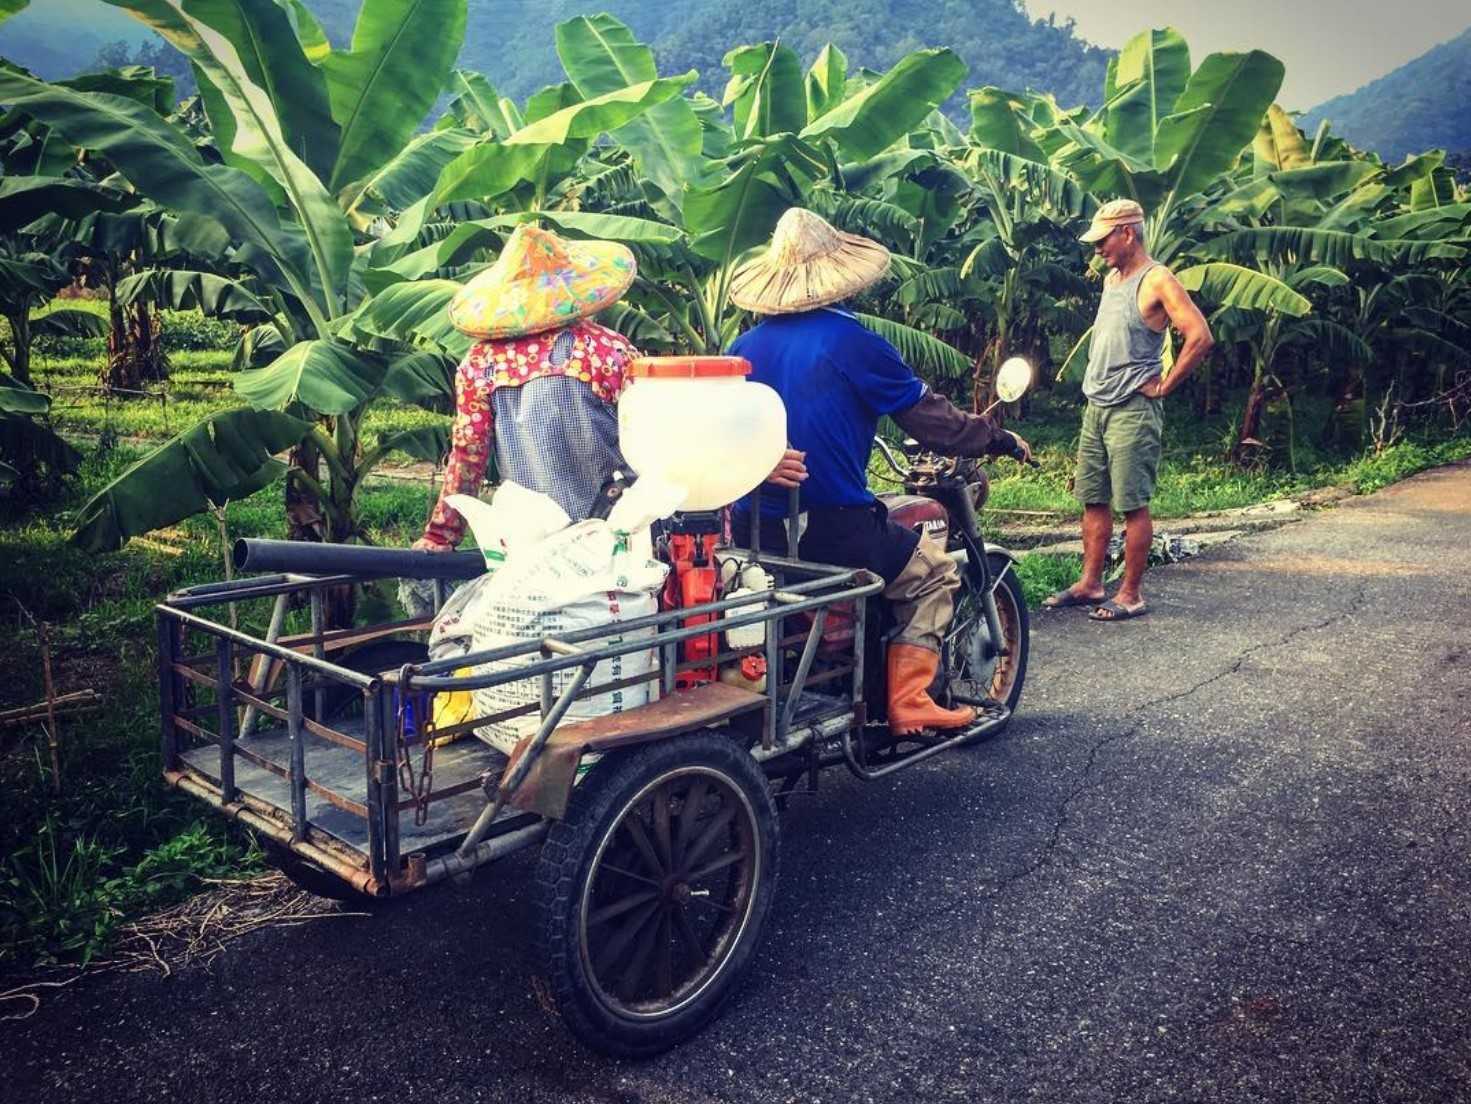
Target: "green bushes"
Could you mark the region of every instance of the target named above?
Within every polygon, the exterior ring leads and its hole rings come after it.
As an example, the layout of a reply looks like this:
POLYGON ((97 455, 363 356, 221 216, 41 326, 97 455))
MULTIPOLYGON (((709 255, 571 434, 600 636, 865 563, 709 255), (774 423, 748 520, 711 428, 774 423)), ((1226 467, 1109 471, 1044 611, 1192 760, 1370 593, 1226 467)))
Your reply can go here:
MULTIPOLYGON (((207 317, 196 310, 165 310, 160 312, 163 348, 168 354, 183 351, 232 351, 240 337, 241 327, 230 321, 207 317)), ((107 341, 105 337, 64 336, 37 336, 32 347, 36 356, 48 358, 97 357, 106 355, 107 341)), ((64 300, 57 303, 69 309, 84 309, 105 318, 107 313, 106 302, 99 300, 64 300)), ((45 312, 37 312, 38 318, 45 312)))

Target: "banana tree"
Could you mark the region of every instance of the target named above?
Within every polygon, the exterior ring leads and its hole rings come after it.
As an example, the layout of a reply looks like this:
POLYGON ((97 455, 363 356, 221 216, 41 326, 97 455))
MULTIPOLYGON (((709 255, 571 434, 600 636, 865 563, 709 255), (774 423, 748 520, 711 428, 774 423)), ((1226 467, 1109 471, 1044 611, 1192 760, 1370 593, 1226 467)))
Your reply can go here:
MULTIPOLYGON (((37 337, 69 335, 99 336, 100 320, 88 312, 71 309, 52 310, 40 319, 31 315, 74 279, 70 265, 73 243, 62 220, 121 212, 137 199, 116 188, 77 177, 37 174, 33 170, 50 162, 48 157, 36 155, 35 146, 48 144, 46 134, 36 134, 23 116, 16 116, 5 129, 10 132, 0 138, 0 163, 5 175, 0 180, 0 312, 8 332, 0 343, 0 356, 13 379, 29 386, 32 344, 37 337)), ((62 143, 48 143, 58 149, 62 143)))
MULTIPOLYGON (((1258 309, 1266 304, 1290 314, 1306 312, 1305 300, 1267 272, 1240 264, 1194 263, 1199 245, 1213 235, 1211 224, 1224 210, 1249 209, 1258 201, 1258 183, 1233 176, 1246 150, 1252 146, 1285 74, 1281 61, 1262 51, 1210 54, 1192 71, 1188 46, 1177 30, 1166 28, 1143 32, 1131 39, 1110 63, 1103 92, 1103 106, 1089 116, 1061 111, 1049 98, 984 89, 972 96, 973 138, 986 147, 1048 164, 1100 199, 1127 197, 1138 201, 1146 210, 1145 241, 1152 258, 1172 266, 1183 285, 1214 306, 1258 309)), ((1064 363, 1060 377, 1086 358, 1089 334, 1084 334, 1064 363)))
MULTIPOLYGON (((1234 449, 1238 459, 1257 444, 1267 382, 1287 393, 1276 368, 1277 353, 1293 345, 1304 345, 1312 356, 1333 366, 1340 411, 1355 400, 1362 412, 1366 386, 1365 372, 1375 360, 1376 328, 1390 324, 1385 308, 1393 303, 1398 343, 1439 340, 1425 330, 1404 324, 1404 310, 1412 305, 1405 299, 1421 278, 1401 275, 1438 263, 1460 261, 1465 250, 1451 242, 1379 237, 1373 216, 1389 193, 1382 167, 1362 160, 1316 162, 1305 156, 1292 167, 1267 174, 1271 197, 1253 224, 1224 232, 1196 248, 1200 256, 1250 264, 1298 292, 1351 287, 1359 306, 1344 317, 1295 318, 1280 309, 1268 309, 1255 321, 1243 327, 1238 309, 1232 328, 1245 336, 1252 350, 1253 374, 1234 449)), ((1274 127, 1279 150, 1292 148, 1286 126, 1274 127)))
POLYGON ((975 274, 989 281, 995 289, 992 305, 993 328, 976 365, 975 402, 979 410, 988 398, 984 385, 1005 358, 1016 350, 1017 330, 1049 310, 1058 310, 1089 293, 1080 275, 1080 251, 1073 242, 1075 225, 1092 217, 1098 200, 1071 178, 1049 166, 995 149, 971 149, 960 162, 973 183, 981 217, 993 232, 973 248, 959 269, 962 279, 975 274))
POLYGON ((115 0, 192 58, 221 163, 201 153, 186 133, 135 103, 47 84, 23 74, 0 73, 0 100, 41 120, 76 146, 108 159, 133 188, 176 215, 178 238, 191 253, 216 258, 219 273, 143 274, 126 290, 173 306, 194 305, 248 317, 255 325, 242 350, 236 391, 257 415, 195 426, 127 472, 84 507, 76 540, 103 549, 213 503, 258 489, 269 466, 257 461, 285 447, 292 451, 287 480, 288 527, 293 536, 340 541, 365 538, 355 503, 364 476, 392 450, 429 460, 444 455, 447 433, 438 429, 365 442, 360 431, 366 409, 382 394, 443 409, 451 390, 448 357, 395 340, 363 339, 349 321, 380 293, 394 291, 406 278, 382 268, 416 245, 435 210, 453 206, 471 154, 482 173, 513 164, 504 191, 542 192, 559 159, 678 93, 693 77, 646 82, 587 100, 555 90, 526 112, 527 123, 502 141, 451 122, 422 140, 413 134, 449 76, 464 24, 465 0, 366 0, 349 50, 331 51, 305 9, 258 0, 187 6, 175 0, 115 0), (205 445, 236 434, 243 459, 224 464, 205 445))

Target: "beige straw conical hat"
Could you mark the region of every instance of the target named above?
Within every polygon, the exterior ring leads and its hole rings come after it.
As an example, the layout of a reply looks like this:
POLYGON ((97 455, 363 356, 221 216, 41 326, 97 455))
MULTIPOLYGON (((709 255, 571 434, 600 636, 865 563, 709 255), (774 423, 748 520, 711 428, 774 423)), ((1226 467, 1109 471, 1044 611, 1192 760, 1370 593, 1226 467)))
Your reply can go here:
POLYGON ((730 299, 739 307, 760 314, 779 314, 800 312, 839 302, 874 284, 887 273, 890 262, 889 251, 881 244, 867 238, 839 231, 818 215, 803 208, 791 208, 780 218, 767 251, 739 267, 731 278, 730 299))

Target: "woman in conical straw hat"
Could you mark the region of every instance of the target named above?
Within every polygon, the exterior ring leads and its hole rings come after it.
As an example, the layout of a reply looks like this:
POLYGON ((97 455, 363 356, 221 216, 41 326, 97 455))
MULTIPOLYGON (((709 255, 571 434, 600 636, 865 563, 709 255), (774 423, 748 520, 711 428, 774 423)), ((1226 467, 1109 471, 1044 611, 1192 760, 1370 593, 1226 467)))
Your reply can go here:
POLYGON ((526 223, 513 232, 495 263, 464 286, 451 303, 448 317, 457 330, 478 339, 457 369, 452 448, 439 500, 415 549, 445 552, 460 543, 466 521, 444 501, 448 495, 477 493, 493 453, 500 476, 550 496, 576 521, 589 517, 613 471, 624 466, 618 447, 615 404, 624 386, 625 367, 640 354, 623 336, 593 321, 593 316, 619 299, 630 287, 637 271, 632 253, 622 244, 597 241, 573 241, 526 223))
MULTIPOLYGON (((953 596, 959 585, 958 569, 940 544, 892 522, 867 485, 867 466, 879 418, 887 414, 923 445, 946 455, 1031 455, 1027 443, 984 416, 965 413, 927 387, 890 343, 863 326, 841 303, 877 283, 889 271, 889 251, 876 241, 838 230, 811 211, 794 207, 780 218, 768 249, 739 267, 731 279, 731 301, 764 319, 736 340, 729 351, 752 362, 751 379, 775 388, 786 404, 790 444, 805 457, 807 475, 801 493, 809 524, 799 550, 805 559, 873 570, 882 576, 900 628, 887 656, 890 729, 897 734, 964 728, 976 722, 974 709, 943 709, 927 694, 939 664, 941 642, 953 615, 953 596)), ((777 542, 788 501, 786 493, 763 491, 760 504, 765 541, 777 542)))

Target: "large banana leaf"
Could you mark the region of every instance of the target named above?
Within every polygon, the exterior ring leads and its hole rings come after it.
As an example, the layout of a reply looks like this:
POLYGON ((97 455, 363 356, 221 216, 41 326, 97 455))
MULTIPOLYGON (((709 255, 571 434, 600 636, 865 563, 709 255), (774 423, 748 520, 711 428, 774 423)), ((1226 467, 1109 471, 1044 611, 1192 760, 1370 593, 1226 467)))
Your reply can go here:
POLYGON ((457 156, 442 169, 432 194, 424 206, 429 209, 459 200, 490 200, 509 191, 531 176, 536 168, 547 155, 547 147, 531 145, 508 145, 493 140, 473 146, 457 156))
POLYGON ((1031 122, 1026 113, 1027 101, 1015 94, 990 86, 986 86, 970 93, 969 100, 972 120, 971 139, 980 146, 1040 162, 1045 161, 1048 155, 1030 138, 1031 122))
POLYGON ((9 233, 27 225, 46 215, 58 215, 70 219, 77 219, 96 211, 121 211, 136 202, 136 197, 113 188, 76 179, 45 176, 11 176, 0 180, 0 232, 9 233))
MULTIPOLYGON (((345 217, 318 177, 294 150, 268 94, 252 79, 236 47, 226 36, 184 9, 182 0, 109 0, 142 20, 188 57, 220 95, 234 120, 235 131, 230 149, 238 157, 260 166, 278 183, 297 214, 311 256, 317 284, 328 318, 338 314, 352 261, 352 234, 345 217)), ((210 0, 219 19, 226 18, 228 0, 210 0)), ((248 28, 238 31, 250 42, 254 43, 248 28)), ((292 33, 291 46, 300 50, 292 33)))
POLYGON ((1324 229, 1343 229, 1355 232, 1367 232, 1376 213, 1388 200, 1392 193, 1391 189, 1379 181, 1373 181, 1358 186, 1342 198, 1317 220, 1317 227, 1324 229))
POLYGON ((804 87, 807 107, 807 120, 814 121, 842 102, 845 96, 848 62, 845 54, 837 47, 830 43, 824 46, 806 75, 804 87))
MULTIPOLYGON (((556 50, 569 79, 586 99, 658 78, 652 51, 634 37, 625 25, 606 13, 575 18, 556 26, 556 50)), ((673 202, 678 203, 685 182, 699 183, 705 170, 701 160, 703 139, 702 126, 691 104, 682 97, 668 100, 620 128, 612 138, 629 151, 645 175, 673 202)))
POLYGON ((573 139, 590 139, 619 129, 651 108, 674 98, 697 78, 697 72, 691 71, 680 76, 646 81, 581 101, 530 124, 506 139, 506 145, 561 145, 573 139))
POLYGON ((451 78, 448 90, 457 97, 450 109, 461 121, 464 128, 502 140, 525 124, 514 103, 500 96, 484 75, 468 70, 455 70, 451 78))
POLYGON ((1372 162, 1357 160, 1353 161, 1329 161, 1270 173, 1268 179, 1288 198, 1309 198, 1325 203, 1331 202, 1361 186, 1370 178, 1382 171, 1372 162))
POLYGON ((1403 164, 1387 172, 1385 178, 1385 183, 1390 187, 1397 190, 1410 188, 1415 182, 1423 179, 1444 163, 1444 152, 1438 150, 1406 158, 1403 164))
POLYGON ((637 348, 646 355, 660 355, 691 352, 692 345, 680 342, 661 321, 624 299, 614 304, 598 316, 598 321, 624 336, 637 348))
POLYGON ((351 214, 370 196, 398 212, 433 192, 446 167, 476 145, 477 137, 469 131, 459 128, 447 128, 417 135, 401 150, 371 174, 350 186, 342 198, 343 208, 351 214))
MULTIPOLYGON (((296 153, 320 180, 330 175, 338 150, 339 130, 332 117, 325 78, 320 69, 309 61, 298 38, 290 13, 275 0, 189 0, 188 13, 221 34, 233 45, 250 80, 265 92, 277 115, 287 147, 296 153)), ((227 154, 234 142, 235 119, 227 106, 224 112, 206 102, 218 147, 227 154)), ((120 6, 141 10, 132 0, 108 0, 120 6)), ((201 85, 202 95, 208 86, 201 85)))
POLYGON ((11 482, 25 469, 39 462, 57 472, 73 472, 81 465, 82 455, 50 427, 34 420, 29 416, 0 412, 0 457, 19 463, 18 467, 0 460, 0 486, 11 482))
POLYGON ((72 281, 67 269, 45 254, 31 253, 15 257, 0 256, 0 301, 10 306, 21 304, 29 306, 31 297, 38 293, 49 297, 72 281))
POLYGON ((918 273, 903 281, 896 290, 895 297, 901 303, 911 306, 934 301, 957 301, 964 295, 964 287, 960 270, 952 267, 931 268, 918 273))
POLYGON ((1458 259, 1464 255, 1464 249, 1451 243, 1428 241, 1384 240, 1344 231, 1299 227, 1274 227, 1245 229, 1222 235, 1201 246, 1198 251, 1202 255, 1240 260, 1255 258, 1260 260, 1309 262, 1343 267, 1354 261, 1365 261, 1383 265, 1419 263, 1431 259, 1458 259))
POLYGON ((998 279, 1004 277, 1016 264, 1015 258, 1000 237, 991 237, 977 244, 966 257, 959 269, 960 275, 969 280, 972 276, 998 279))
POLYGON ((692 247, 698 254, 726 265, 743 252, 766 241, 783 213, 797 201, 774 175, 764 170, 762 159, 753 158, 719 183, 709 187, 688 187, 684 193, 683 212, 692 247))
POLYGON ((1103 137, 1084 127, 1065 119, 1038 136, 1039 143, 1047 152, 1047 160, 1056 168, 1073 177, 1091 194, 1133 198, 1149 212, 1169 188, 1167 175, 1154 169, 1150 165, 1111 146, 1103 137))
POLYGON ((1190 76, 1190 60, 1188 46, 1177 30, 1168 27, 1143 32, 1130 39, 1109 65, 1105 93, 1106 104, 1103 110, 1104 133, 1111 144, 1122 152, 1149 165, 1158 165, 1155 148, 1157 131, 1162 120, 1170 114, 1186 87, 1190 76))
POLYGON ((350 331, 377 338, 435 347, 451 356, 462 356, 474 341, 449 325, 447 307, 462 286, 452 280, 432 279, 398 283, 386 288, 360 307, 350 318, 350 331))
POLYGON ((807 126, 801 133, 804 139, 832 138, 843 157, 861 159, 880 154, 918 125, 956 90, 966 73, 965 63, 949 49, 929 49, 910 53, 879 79, 807 126))
POLYGON ((1458 195, 1453 170, 1440 165, 1420 179, 1414 181, 1411 186, 1411 211, 1421 211, 1455 204, 1458 195))
POLYGON ((417 428, 380 436, 365 454, 359 466, 359 472, 365 473, 372 469, 382 458, 393 452, 400 452, 415 460, 438 464, 449 453, 451 445, 449 425, 417 428))
POLYGON ((873 158, 842 164, 834 185, 852 193, 872 193, 873 189, 884 184, 895 177, 910 176, 939 164, 938 156, 931 150, 899 148, 873 158))
POLYGON ((114 293, 118 303, 125 305, 141 300, 176 310, 196 309, 206 316, 244 323, 267 321, 273 317, 273 312, 250 291, 238 282, 211 273, 181 270, 148 270, 123 279, 115 286, 114 293))
POLYGON ((876 238, 891 248, 910 252, 921 231, 920 221, 901 207, 881 200, 839 192, 819 187, 811 190, 806 196, 807 206, 840 230, 876 238))
POLYGON ((20 108, 62 133, 73 145, 102 153, 141 193, 176 211, 194 213, 220 222, 236 241, 255 247, 264 254, 304 301, 310 301, 309 287, 301 263, 304 258, 300 243, 281 223, 272 201, 255 181, 241 171, 221 165, 207 165, 185 135, 136 102, 110 95, 85 95, 10 71, 0 71, 0 101, 20 108))
POLYGON ((32 320, 31 331, 32 337, 72 337, 95 338, 106 336, 110 328, 109 319, 84 309, 65 309, 51 310, 46 315, 32 320))
POLYGON ((10 381, 8 377, 0 376, 0 413, 30 416, 44 414, 49 410, 51 400, 47 395, 31 388, 17 385, 10 381))
POLYGON ((331 44, 319 22, 302 0, 279 0, 282 7, 286 10, 301 47, 307 59, 314 65, 319 65, 331 54, 331 44))
POLYGON ((1242 54, 1220 53, 1209 55, 1190 78, 1171 114, 1160 120, 1156 136, 1154 165, 1169 175, 1172 202, 1202 190, 1216 178, 1233 167, 1245 147, 1252 143, 1262 117, 1279 92, 1284 74, 1283 64, 1270 54, 1257 50, 1242 54))
POLYGON ((1349 276, 1340 269, 1327 265, 1317 265, 1301 269, 1286 276, 1285 280, 1295 291, 1311 284, 1331 288, 1345 286, 1351 282, 1349 276))
POLYGON ((335 51, 323 61, 333 115, 341 130, 340 148, 328 185, 334 192, 371 173, 405 145, 430 110, 446 82, 462 44, 466 19, 466 0, 363 0, 348 52, 335 51))
POLYGON ((530 211, 495 217, 484 221, 486 225, 510 229, 523 222, 544 222, 561 231, 568 232, 570 237, 620 242, 632 245, 672 245, 680 241, 683 236, 678 229, 662 222, 635 217, 584 211, 530 211))
POLYGON ((378 358, 361 354, 350 346, 327 340, 312 340, 297 343, 268 366, 239 373, 235 380, 234 389, 257 410, 284 410, 300 404, 321 414, 340 415, 355 409, 376 394, 382 383, 386 367, 378 358))
POLYGON ((383 392, 397 399, 439 412, 448 412, 454 404, 454 360, 440 353, 422 350, 396 356, 391 359, 382 381, 383 392))
POLYGON ((994 205, 1009 205, 1015 191, 1022 191, 1033 205, 1052 218, 1063 221, 1091 218, 1098 205, 1097 199, 1070 177, 1046 165, 994 150, 975 150, 966 158, 966 168, 984 183, 987 202, 994 205))
POLYGON ((1471 203, 1459 203, 1405 214, 1373 223, 1366 230, 1372 237, 1386 239, 1416 239, 1442 237, 1452 235, 1460 228, 1471 222, 1471 203))
POLYGON ((282 413, 241 408, 218 413, 193 426, 131 466, 83 506, 71 542, 93 553, 119 549, 130 537, 170 525, 210 507, 241 499, 270 484, 286 467, 274 456, 300 441, 311 429, 310 423, 282 413))
POLYGON ((899 352, 904 361, 922 377, 955 379, 969 375, 972 369, 972 360, 949 344, 922 331, 881 317, 859 313, 855 316, 864 326, 885 339, 899 352))
POLYGON ((1304 137, 1292 120, 1279 105, 1272 103, 1260 123, 1253 144, 1254 155, 1258 165, 1270 171, 1299 169, 1312 163, 1313 158, 1304 137))
POLYGON ((1209 303, 1249 310, 1274 310, 1297 318, 1307 314, 1313 309, 1309 300, 1276 278, 1238 265, 1221 262, 1213 262, 1186 268, 1176 275, 1185 290, 1197 293, 1209 303))
POLYGON ((1362 365, 1371 363, 1374 358, 1372 348, 1350 329, 1336 322, 1324 319, 1304 319, 1294 323, 1283 337, 1281 344, 1286 345, 1299 343, 1312 345, 1320 357, 1341 363, 1346 361, 1362 365))
POLYGON ((783 132, 798 133, 808 122, 800 59, 793 50, 776 42, 736 47, 725 55, 723 63, 732 75, 725 92, 722 106, 732 107, 737 138, 764 138, 783 132))

